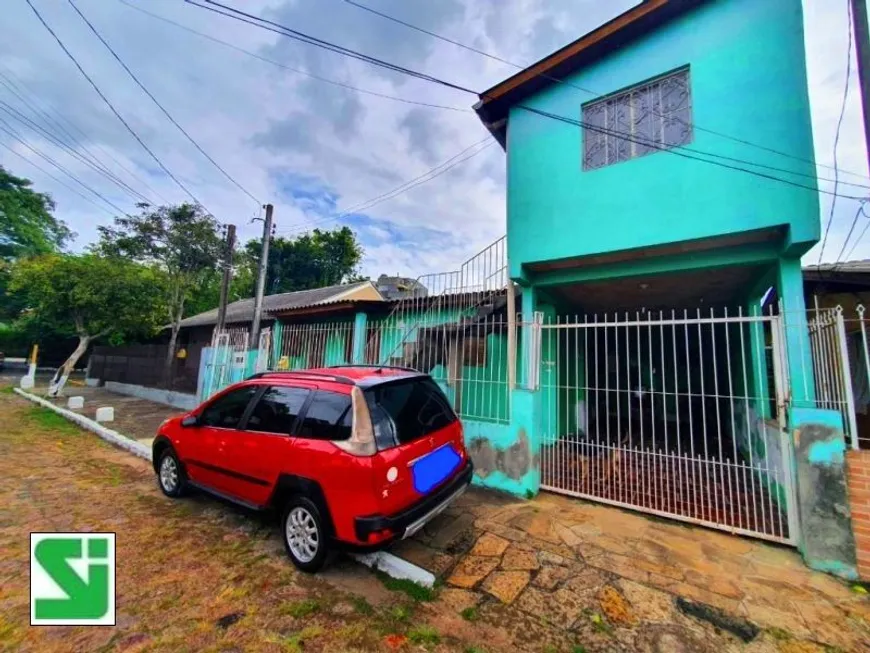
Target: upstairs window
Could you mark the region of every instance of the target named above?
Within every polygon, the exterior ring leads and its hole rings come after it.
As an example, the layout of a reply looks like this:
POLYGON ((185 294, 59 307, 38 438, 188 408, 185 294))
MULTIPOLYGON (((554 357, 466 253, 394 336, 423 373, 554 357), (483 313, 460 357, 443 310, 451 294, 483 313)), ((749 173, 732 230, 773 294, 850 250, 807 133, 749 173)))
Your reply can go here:
POLYGON ((584 140, 583 170, 590 170, 632 159, 665 149, 688 144, 692 141, 691 102, 688 68, 583 106, 584 140))

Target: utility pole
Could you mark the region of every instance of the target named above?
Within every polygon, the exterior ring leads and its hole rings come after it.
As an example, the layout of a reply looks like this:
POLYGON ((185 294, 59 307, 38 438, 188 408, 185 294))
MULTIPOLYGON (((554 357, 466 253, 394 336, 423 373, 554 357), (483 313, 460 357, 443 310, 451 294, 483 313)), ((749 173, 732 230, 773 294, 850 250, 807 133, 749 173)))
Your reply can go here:
POLYGON ((273 204, 264 205, 265 211, 264 228, 263 233, 261 254, 258 269, 258 276, 256 290, 254 312, 250 335, 249 346, 249 350, 259 348, 260 327, 262 315, 262 309, 269 252, 269 248, 272 231, 272 224, 273 204))
POLYGON ((227 225, 226 246, 223 265, 224 265, 218 312, 218 317, 215 332, 218 333, 224 329, 226 318, 226 309, 228 301, 228 295, 233 273, 232 269, 236 232, 236 225, 227 225))
POLYGON ((868 29, 868 18, 866 4, 866 0, 850 0, 851 6, 852 20, 854 27, 859 83, 861 89, 865 142, 867 150, 868 161, 870 161, 870 40, 870 29, 868 29))

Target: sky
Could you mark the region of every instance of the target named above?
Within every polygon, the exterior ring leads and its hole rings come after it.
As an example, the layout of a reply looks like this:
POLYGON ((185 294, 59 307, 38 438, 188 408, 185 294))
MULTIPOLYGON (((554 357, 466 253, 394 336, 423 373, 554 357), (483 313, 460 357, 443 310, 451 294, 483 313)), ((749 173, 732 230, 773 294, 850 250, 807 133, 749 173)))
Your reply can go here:
MULTIPOLYGON (((361 272, 374 277, 382 273, 412 276, 451 270, 505 233, 505 157, 471 110, 474 96, 384 70, 229 19, 178 0, 74 0, 75 4, 133 73, 205 152, 245 190, 240 189, 195 148, 133 81, 66 0, 30 0, 131 128, 180 183, 176 183, 115 116, 23 0, 2 0, 5 28, 0 45, 0 164, 54 197, 57 215, 78 234, 71 248, 82 251, 120 211, 133 212, 139 198, 124 185, 155 203, 197 200, 222 222, 236 224, 241 242, 261 235, 261 204, 273 203, 277 234, 292 237, 314 227, 351 226, 365 249, 361 272), (21 119, 22 114, 70 144, 81 158, 96 157, 122 181, 113 183, 21 119), (368 202, 448 161, 451 167, 432 180, 370 207, 368 202), (23 142, 50 157, 90 189, 86 189, 34 153, 23 142), (41 122, 46 113, 55 122, 41 122)), ((523 66, 535 61, 635 5, 631 0, 419 0, 358 0, 372 8, 523 66)), ((223 0, 227 4, 355 50, 476 89, 485 89, 516 72, 516 68, 387 21, 341 0, 223 0)), ((803 0, 809 85, 817 163, 834 166, 834 143, 847 76, 849 0, 803 0)), ((854 51, 836 161, 845 182, 869 183, 854 51)), ((848 248, 841 249, 859 205, 855 201, 837 200, 822 261, 870 257, 870 232, 850 249, 870 218, 860 217, 848 248)), ((820 217, 823 230, 831 211, 831 196, 822 196, 820 217)), ((805 255, 804 264, 819 262, 819 245, 805 255)), ((840 193, 856 194, 859 189, 840 186, 840 193)), ((833 177, 833 170, 819 168, 824 177, 833 177)))

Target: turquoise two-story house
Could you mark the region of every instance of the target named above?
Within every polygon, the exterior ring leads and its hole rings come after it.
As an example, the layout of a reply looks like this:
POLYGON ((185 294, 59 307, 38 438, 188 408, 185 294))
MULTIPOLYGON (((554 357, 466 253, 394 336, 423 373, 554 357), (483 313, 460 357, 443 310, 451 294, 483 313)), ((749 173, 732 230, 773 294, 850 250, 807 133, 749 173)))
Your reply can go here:
MULTIPOLYGON (((797 447, 791 436, 807 423, 827 424, 839 451, 843 437, 838 413, 816 410, 811 334, 807 324, 799 260, 819 240, 819 208, 800 0, 647 0, 481 94, 475 112, 506 153, 508 274, 521 291, 520 379, 512 395, 510 431, 497 434, 502 464, 519 456, 527 466, 497 483, 530 495, 543 488, 799 545, 812 502, 803 495, 826 493, 830 488, 806 488, 805 441, 797 447)), ((828 550, 820 557, 844 558, 828 550)))

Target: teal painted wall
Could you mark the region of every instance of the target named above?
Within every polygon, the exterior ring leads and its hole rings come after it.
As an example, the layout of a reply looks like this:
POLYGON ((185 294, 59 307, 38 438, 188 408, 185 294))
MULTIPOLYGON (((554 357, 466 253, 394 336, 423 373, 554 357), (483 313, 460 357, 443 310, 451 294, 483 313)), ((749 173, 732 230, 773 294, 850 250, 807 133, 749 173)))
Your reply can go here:
MULTIPOLYGON (((787 223, 792 228, 784 246, 797 255, 809 249, 819 236, 819 202, 814 192, 662 152, 590 171, 582 171, 582 129, 514 107, 510 112, 508 130, 508 242, 511 277, 522 279, 524 264, 726 234, 787 223)), ((814 159, 805 65, 801 0, 712 0, 620 51, 567 78, 571 83, 606 95, 689 64, 693 124, 777 149, 807 161, 814 159)), ((815 175, 814 166, 759 150, 696 128, 690 148, 815 175)), ((573 86, 554 84, 524 102, 531 107, 576 119, 581 118, 581 105, 595 98, 573 86)), ((791 178, 813 186, 813 178, 791 178)))

